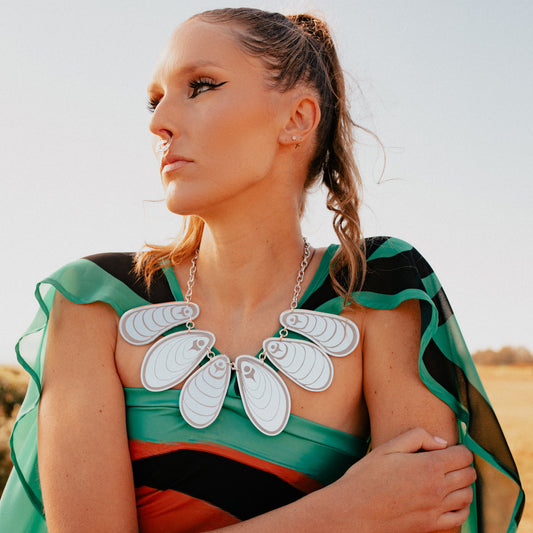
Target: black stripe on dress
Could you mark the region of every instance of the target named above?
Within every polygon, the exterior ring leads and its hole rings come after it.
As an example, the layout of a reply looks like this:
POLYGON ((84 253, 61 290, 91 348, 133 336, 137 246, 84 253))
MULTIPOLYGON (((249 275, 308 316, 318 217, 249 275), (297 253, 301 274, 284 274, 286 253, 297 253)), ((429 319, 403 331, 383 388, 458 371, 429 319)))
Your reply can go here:
POLYGON ((104 253, 88 256, 84 258, 94 263, 127 286, 137 294, 146 300, 154 304, 175 301, 172 293, 162 270, 158 270, 154 275, 149 289, 144 280, 135 274, 134 269, 134 253, 104 253))
MULTIPOLYGON (((372 260, 367 263, 367 271, 362 291, 372 292, 387 295, 393 295, 410 288, 419 289, 426 292, 421 280, 434 272, 431 267, 415 249, 406 251, 398 253, 391 257, 386 257, 372 260)), ((314 309, 339 295, 334 290, 329 275, 317 290, 309 296, 302 306, 306 309, 314 309)), ((342 279, 342 272, 340 278, 342 279)))
POLYGON ((205 501, 231 514, 242 521, 288 504, 302 497, 306 494, 273 474, 257 469, 234 460, 205 452, 193 450, 179 450, 169 453, 140 459, 133 462, 133 472, 136 487, 145 486, 161 490, 174 490, 205 501))

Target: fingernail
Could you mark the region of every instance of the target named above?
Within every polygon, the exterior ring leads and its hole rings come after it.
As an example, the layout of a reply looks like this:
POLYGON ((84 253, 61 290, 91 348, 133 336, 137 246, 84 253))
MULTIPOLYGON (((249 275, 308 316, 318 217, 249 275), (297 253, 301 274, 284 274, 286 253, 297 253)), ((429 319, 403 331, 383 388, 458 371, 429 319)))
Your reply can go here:
POLYGON ((447 442, 446 440, 441 438, 437 436, 435 436, 433 437, 435 441, 441 444, 447 444, 447 442))

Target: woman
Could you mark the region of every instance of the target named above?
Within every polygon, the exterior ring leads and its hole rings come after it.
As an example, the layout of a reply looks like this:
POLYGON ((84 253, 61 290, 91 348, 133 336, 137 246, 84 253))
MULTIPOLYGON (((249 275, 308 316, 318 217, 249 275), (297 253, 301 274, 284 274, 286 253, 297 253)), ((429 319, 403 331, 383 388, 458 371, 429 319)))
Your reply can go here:
MULTIPOLYGON (((29 332, 45 332, 33 365, 23 362, 34 379, 13 435, 14 471, 0 513, 10 531, 149 531, 266 531, 274 526, 284 531, 455 531, 467 518, 475 473, 469 465, 472 457, 464 446, 449 446, 463 441, 474 453, 477 472, 476 503, 463 529, 504 531, 516 525, 523 500, 516 469, 478 380, 438 281, 423 258, 408 244, 392 238, 362 239, 358 215, 358 171, 352 155, 351 119, 347 110, 342 74, 329 33, 322 22, 307 15, 288 17, 250 9, 228 9, 199 14, 182 25, 167 44, 149 87, 152 132, 169 210, 189 217, 186 232, 176 244, 139 254, 103 254, 71 263, 46 280, 54 289, 39 298, 43 312, 29 332), (313 250, 301 235, 300 222, 307 188, 322 178, 341 247, 313 250), (35 449, 37 411, 39 463, 35 449), (364 458, 370 437, 373 451, 364 458)), ((28 335, 18 347, 24 353, 35 335, 28 335)))

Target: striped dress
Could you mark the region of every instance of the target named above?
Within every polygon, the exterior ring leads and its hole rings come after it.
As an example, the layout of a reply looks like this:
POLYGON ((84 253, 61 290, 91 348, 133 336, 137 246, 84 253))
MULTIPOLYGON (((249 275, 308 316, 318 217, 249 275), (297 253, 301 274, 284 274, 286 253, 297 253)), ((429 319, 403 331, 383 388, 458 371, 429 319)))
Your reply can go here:
MULTIPOLYGON (((272 438, 260 433, 247 418, 233 374, 220 415, 212 425, 202 430, 191 428, 180 415, 178 403, 180 391, 176 389, 158 392, 134 388, 124 388, 128 435, 135 484, 140 531, 148 532, 201 532, 239 522, 287 504, 336 480, 367 451, 369 442, 292 414, 283 433, 272 438)), ((430 391, 449 405, 457 417, 460 440, 473 451, 478 475, 470 517, 463 527, 464 532, 490 531, 515 532, 524 504, 524 498, 515 464, 465 345, 451 308, 436 275, 421 255, 408 243, 388 236, 366 239, 367 275, 362 290, 353 296, 361 306, 377 309, 392 309, 409 299, 418 299, 421 312, 421 332, 419 360, 420 377, 430 391)), ((148 292, 143 282, 132 273, 133 253, 115 253, 92 256, 68 264, 37 285, 36 296, 41 308, 29 329, 17 345, 17 356, 32 378, 25 401, 19 413, 11 441, 14 468, 0 504, 0 531, 32 533, 47 531, 38 476, 36 425, 47 322, 55 291, 59 291, 68 299, 79 304, 102 301, 111 305, 119 316, 134 307, 183 299, 183 295, 171 268, 161 269, 148 292)), ((337 248, 332 244, 327 250, 313 279, 298 303, 300 308, 338 314, 342 311, 343 302, 333 289, 329 275, 329 264, 337 248)), ((167 333, 178 331, 186 326, 180 326, 167 333)))

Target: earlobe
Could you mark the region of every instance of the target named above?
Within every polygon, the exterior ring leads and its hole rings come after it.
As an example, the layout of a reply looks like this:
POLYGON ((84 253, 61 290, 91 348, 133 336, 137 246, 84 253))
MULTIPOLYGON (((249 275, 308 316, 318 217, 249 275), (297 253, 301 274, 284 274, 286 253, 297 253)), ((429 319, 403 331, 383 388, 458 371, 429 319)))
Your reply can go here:
POLYGON ((319 123, 321 114, 319 104, 317 99, 314 95, 306 93, 307 94, 300 94, 294 99, 289 119, 280 134, 279 143, 286 145, 293 145, 297 148, 311 138, 319 123))

